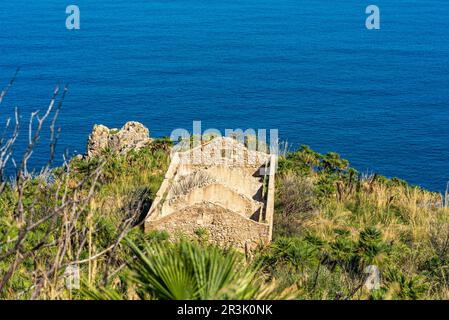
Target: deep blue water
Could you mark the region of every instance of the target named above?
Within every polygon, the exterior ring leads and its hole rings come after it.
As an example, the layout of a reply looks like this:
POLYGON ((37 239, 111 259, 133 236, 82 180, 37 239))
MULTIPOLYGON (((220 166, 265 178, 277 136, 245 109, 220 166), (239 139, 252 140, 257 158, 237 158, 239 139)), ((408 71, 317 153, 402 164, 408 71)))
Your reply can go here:
MULTIPOLYGON (((84 152, 87 137, 94 123, 120 128, 127 120, 137 120, 149 127, 152 136, 169 135, 173 129, 180 127, 191 130, 193 120, 201 120, 204 128, 254 128, 279 129, 280 138, 295 146, 306 143, 321 152, 334 151, 342 154, 359 170, 400 177, 433 190, 443 190, 449 180, 449 0, 344 1, 306 0, 175 0, 171 1, 75 0, 81 11, 81 31, 68 31, 65 27, 65 5, 72 4, 54 0, 2 0, 0 6, 0 83, 5 85, 18 65, 22 68, 19 78, 1 107, 1 120, 11 115, 14 106, 19 106, 25 126, 31 111, 45 108, 56 83, 70 83, 70 91, 59 119, 62 131, 57 151, 84 152), (381 8, 381 31, 370 31, 365 28, 365 7, 374 3, 381 8)), ((33 156, 30 166, 38 167, 44 163, 46 149, 44 144, 33 156)), ((23 133, 19 144, 23 144, 26 137, 23 133)))

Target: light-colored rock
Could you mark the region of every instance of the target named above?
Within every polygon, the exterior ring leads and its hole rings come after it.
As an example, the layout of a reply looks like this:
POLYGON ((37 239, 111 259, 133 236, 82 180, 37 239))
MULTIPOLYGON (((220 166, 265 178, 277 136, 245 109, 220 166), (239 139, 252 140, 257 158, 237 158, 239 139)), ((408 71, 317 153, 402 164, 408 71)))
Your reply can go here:
POLYGON ((87 145, 87 157, 99 156, 103 150, 107 148, 111 149, 114 152, 123 154, 131 150, 139 150, 150 142, 149 131, 144 125, 138 122, 130 121, 125 124, 121 129, 110 129, 103 125, 95 125, 89 137, 87 145))
POLYGON ((89 137, 87 145, 87 153, 88 157, 96 156, 97 155, 104 149, 108 147, 109 135, 109 130, 106 126, 102 125, 94 125, 93 129, 89 137))

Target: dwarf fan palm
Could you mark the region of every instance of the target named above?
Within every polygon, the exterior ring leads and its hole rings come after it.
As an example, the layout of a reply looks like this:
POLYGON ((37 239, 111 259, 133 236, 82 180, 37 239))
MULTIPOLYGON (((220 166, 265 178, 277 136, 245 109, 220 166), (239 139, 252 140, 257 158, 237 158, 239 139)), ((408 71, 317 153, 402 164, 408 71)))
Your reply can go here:
MULTIPOLYGON (((243 299, 292 298, 291 292, 277 294, 273 283, 267 284, 259 277, 259 265, 247 263, 243 255, 233 250, 227 251, 214 246, 204 246, 195 242, 184 240, 176 243, 161 242, 155 243, 147 242, 140 246, 128 240, 130 247, 136 257, 129 264, 128 282, 135 285, 137 294, 141 298, 198 300, 221 299, 243 299)), ((112 294, 108 288, 103 296, 97 289, 89 288, 86 296, 97 299, 102 296, 106 299, 116 298, 117 294, 112 294)))

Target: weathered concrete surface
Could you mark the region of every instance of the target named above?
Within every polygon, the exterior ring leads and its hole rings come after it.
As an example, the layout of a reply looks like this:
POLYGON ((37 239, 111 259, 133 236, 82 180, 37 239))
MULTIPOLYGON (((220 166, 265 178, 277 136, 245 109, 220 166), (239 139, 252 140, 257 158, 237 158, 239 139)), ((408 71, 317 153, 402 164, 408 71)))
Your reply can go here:
POLYGON ((224 246, 233 246, 240 249, 249 248, 253 249, 259 244, 266 244, 271 241, 274 205, 274 171, 276 158, 267 154, 249 150, 242 144, 232 138, 218 138, 189 151, 175 153, 164 180, 149 211, 145 223, 145 231, 166 230, 173 238, 180 234, 193 236, 199 227, 208 230, 210 241, 224 246), (207 176, 207 183, 192 183, 193 187, 176 184, 184 181, 187 175, 207 176), (186 191, 178 195, 180 189, 186 191))
MULTIPOLYGON (((257 170, 257 166, 243 167, 228 166, 226 165, 220 164, 212 166, 193 166, 180 164, 178 171, 178 175, 190 174, 193 172, 200 170, 206 173, 210 177, 218 182, 243 194, 250 198, 261 192, 262 182, 263 184, 263 178, 257 170)), ((260 198, 256 200, 261 200, 260 198)))
POLYGON ((245 195, 237 192, 228 187, 218 183, 213 183, 203 187, 193 189, 188 194, 173 198, 168 197, 167 201, 165 201, 162 207, 161 215, 164 216, 168 215, 183 208, 184 207, 205 202, 215 203, 232 211, 234 211, 246 217, 250 217, 258 213, 261 209, 262 204, 258 201, 252 200, 245 195))

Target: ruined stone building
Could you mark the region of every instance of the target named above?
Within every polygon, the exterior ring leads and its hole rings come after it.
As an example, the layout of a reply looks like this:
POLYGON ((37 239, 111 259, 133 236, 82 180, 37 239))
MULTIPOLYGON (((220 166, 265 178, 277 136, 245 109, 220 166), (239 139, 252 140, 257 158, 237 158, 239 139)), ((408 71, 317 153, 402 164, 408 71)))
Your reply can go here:
POLYGON ((194 237, 199 234, 206 234, 210 242, 226 247, 232 246, 242 250, 249 250, 271 241, 273 220, 274 200, 274 188, 275 156, 266 153, 250 150, 241 143, 231 138, 217 138, 209 142, 187 151, 174 153, 168 171, 145 220, 145 231, 160 230, 165 230, 172 236, 185 235, 194 237))

